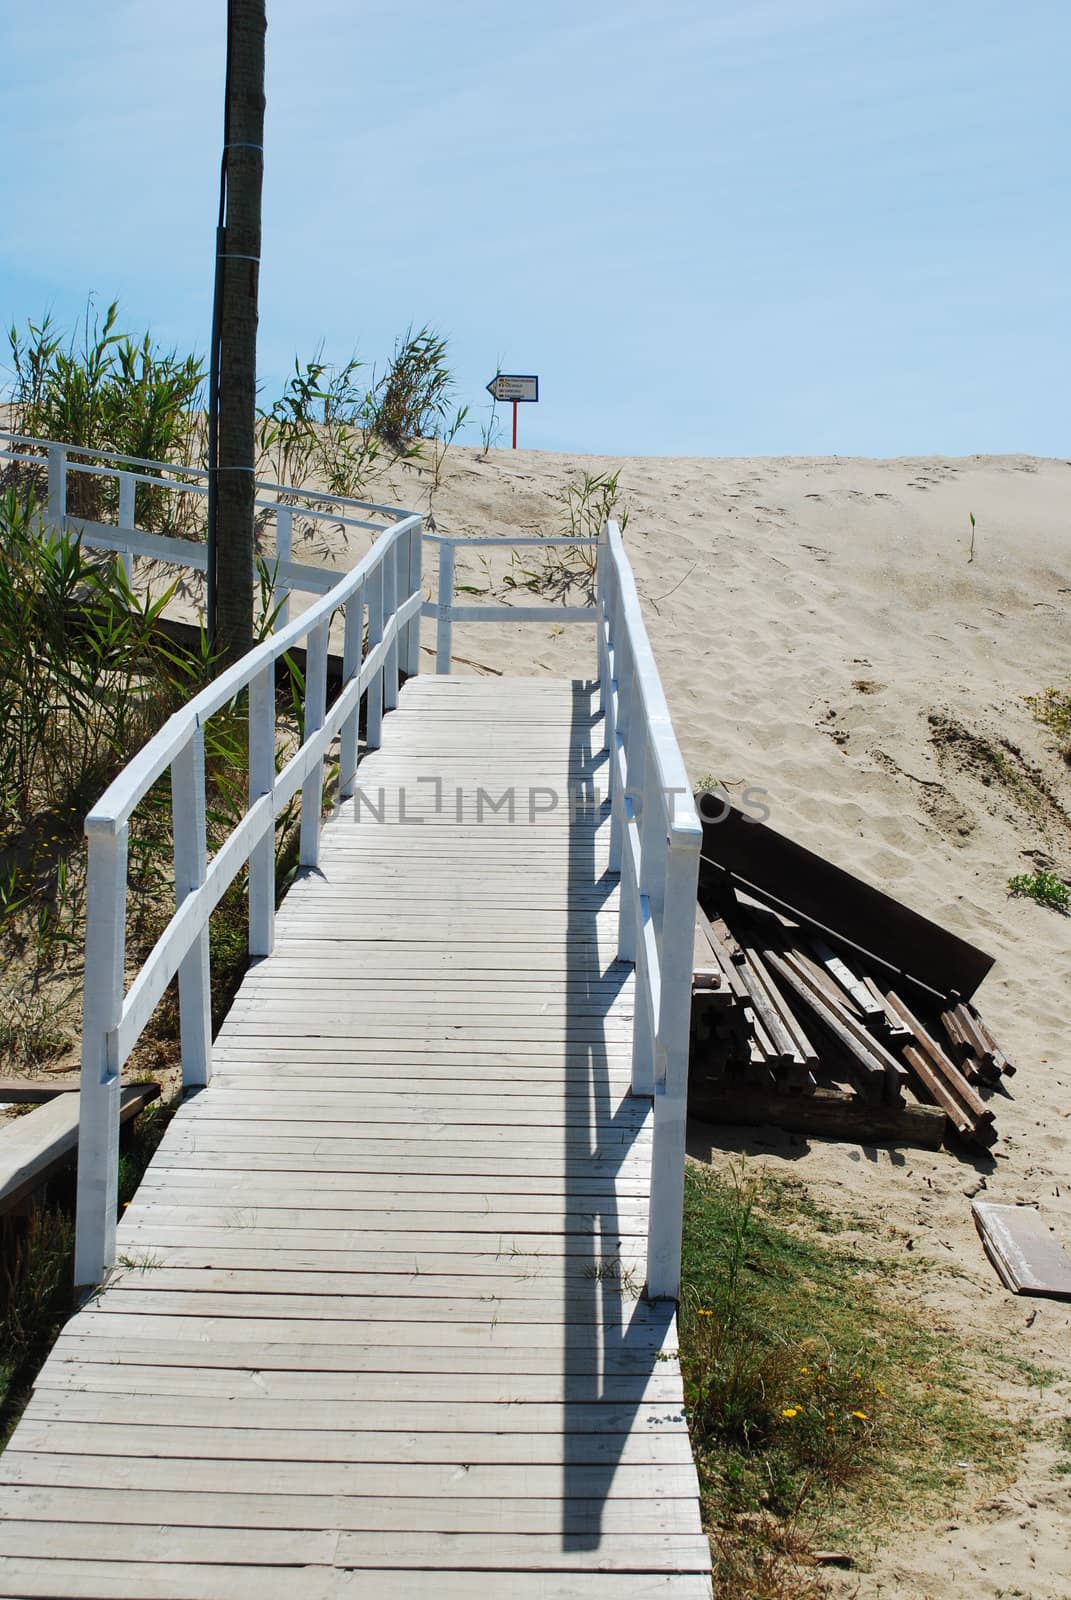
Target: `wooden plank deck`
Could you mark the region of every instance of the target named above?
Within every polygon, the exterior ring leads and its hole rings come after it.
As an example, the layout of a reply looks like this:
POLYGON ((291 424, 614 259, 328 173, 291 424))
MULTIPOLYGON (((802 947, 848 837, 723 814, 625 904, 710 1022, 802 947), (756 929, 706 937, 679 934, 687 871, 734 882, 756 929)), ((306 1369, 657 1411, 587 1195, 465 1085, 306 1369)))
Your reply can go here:
POLYGON ((0 1465, 0 1590, 4 1595, 243 1600, 486 1596, 511 1600, 697 1600, 710 1594, 709 1560, 684 1416, 672 1308, 643 1301, 650 1107, 628 1097, 633 977, 615 958, 617 886, 607 873, 607 809, 569 810, 568 789, 607 788, 592 686, 552 680, 418 678, 408 683, 359 779, 384 820, 351 803, 324 829, 321 866, 294 885, 278 915, 276 953, 250 971, 216 1043, 214 1082, 179 1111, 119 1229, 120 1267, 101 1295, 66 1325, 0 1465))

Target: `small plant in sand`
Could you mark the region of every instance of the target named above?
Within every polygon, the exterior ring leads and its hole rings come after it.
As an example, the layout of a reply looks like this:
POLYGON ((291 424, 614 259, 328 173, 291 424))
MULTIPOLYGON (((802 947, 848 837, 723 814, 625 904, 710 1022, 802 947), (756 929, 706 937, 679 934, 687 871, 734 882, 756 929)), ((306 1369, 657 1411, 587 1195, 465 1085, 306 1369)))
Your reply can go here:
POLYGON ((1015 875, 1008 880, 1008 892, 1010 896, 1029 898, 1038 904, 1065 914, 1071 912, 1071 887, 1053 871, 1039 870, 1031 873, 1015 875))
POLYGON ((1058 739, 1062 758, 1071 764, 1071 691, 1058 689, 1050 686, 1037 695, 1024 697, 1025 703, 1036 721, 1049 729, 1058 739))
POLYGON ((357 377, 363 366, 353 354, 343 366, 332 366, 324 361, 322 346, 306 364, 295 358, 294 369, 275 403, 258 414, 257 449, 275 483, 300 485, 311 479, 328 494, 357 499, 378 457, 380 442, 368 426, 369 395, 357 377))
MULTIPOLYGON (((598 552, 594 544, 570 546, 555 546, 518 555, 504 581, 507 588, 520 588, 562 600, 574 587, 580 587, 588 601, 593 600, 598 552)), ((601 474, 584 474, 580 481, 568 481, 556 497, 560 511, 559 522, 543 536, 598 539, 609 520, 615 516, 623 533, 629 520, 628 506, 618 508, 618 472, 601 474)))

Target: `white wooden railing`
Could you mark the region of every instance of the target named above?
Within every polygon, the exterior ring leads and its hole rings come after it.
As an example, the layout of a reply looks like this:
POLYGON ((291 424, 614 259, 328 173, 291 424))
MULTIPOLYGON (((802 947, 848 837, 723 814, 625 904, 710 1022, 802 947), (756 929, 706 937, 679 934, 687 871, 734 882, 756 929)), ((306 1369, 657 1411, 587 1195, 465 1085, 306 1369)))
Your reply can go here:
POLYGON ((610 521, 600 543, 597 590, 599 671, 605 746, 609 753, 611 814, 610 871, 620 874, 619 957, 636 965, 636 985, 632 1074, 632 1094, 653 1097, 654 1116, 648 1239, 648 1297, 677 1299, 680 1275, 691 992, 698 866, 702 831, 642 615, 634 578, 617 524, 610 521))
MULTIPOLYGON (((202 573, 207 572, 207 547, 199 535, 190 539, 148 532, 135 526, 136 497, 138 485, 198 501, 208 499, 208 471, 202 468, 156 461, 35 439, 0 429, 0 461, 47 470, 46 520, 55 530, 76 533, 87 547, 118 553, 128 580, 133 583, 135 559, 156 561, 202 573), (110 479, 118 483, 118 512, 116 523, 101 522, 69 514, 70 478, 80 476, 110 479)), ((277 608, 276 627, 288 622, 290 594, 294 591, 325 595, 338 581, 338 570, 295 562, 292 555, 294 519, 375 534, 407 513, 392 507, 257 480, 255 508, 264 523, 275 525, 275 558, 267 563, 274 580, 273 603, 277 608)))
POLYGON ((359 704, 366 697, 366 743, 378 746, 383 712, 397 704, 400 672, 417 672, 422 591, 420 517, 402 515, 352 571, 294 621, 274 633, 174 715, 127 766, 86 818, 88 878, 75 1278, 80 1286, 98 1283, 115 1258, 119 1088, 123 1064, 172 978, 178 974, 183 1086, 207 1084, 211 1071, 209 916, 241 869, 248 863, 249 949, 253 956, 270 955, 275 933, 275 819, 290 800, 301 792, 300 863, 316 866, 320 841, 324 755, 337 736, 340 740, 340 798, 352 796, 356 784, 359 704), (172 793, 176 911, 127 991, 124 980, 128 827, 134 809, 169 767, 172 793), (246 690, 248 694, 248 810, 209 862, 205 810, 204 724, 246 690), (302 743, 276 772, 276 662, 304 640, 307 649, 302 743), (326 710, 329 629, 338 612, 344 616, 342 689, 326 710))
POLYGON ((423 615, 436 619, 436 673, 450 673, 452 656, 452 630, 454 622, 517 622, 592 623, 592 606, 454 604, 455 568, 455 552, 457 548, 515 548, 526 547, 551 548, 596 546, 598 539, 578 536, 549 537, 527 536, 450 537, 425 532, 424 540, 438 545, 439 555, 436 601, 424 604, 423 615))
MULTIPOLYGON (((315 867, 319 854, 323 762, 338 737, 341 800, 356 791, 360 702, 366 700, 366 748, 378 747, 383 715, 397 704, 400 678, 419 672, 421 616, 436 622, 436 672, 450 672, 454 622, 591 622, 592 606, 454 604, 457 548, 598 546, 595 611, 601 701, 610 775, 610 871, 620 874, 619 956, 637 967, 632 1091, 653 1100, 654 1117, 647 1290, 651 1298, 677 1297, 679 1282, 694 914, 701 828, 662 690, 620 529, 611 521, 600 539, 495 536, 465 539, 423 532, 419 514, 258 481, 256 507, 276 524, 276 631, 173 716, 118 777, 87 817, 88 881, 75 1277, 79 1286, 97 1285, 115 1259, 120 1079, 124 1064, 170 981, 178 975, 183 1085, 204 1086, 212 1076, 208 919, 229 885, 248 863, 250 955, 270 955, 274 938, 276 817, 301 792, 300 863, 315 867), (171 769, 176 913, 127 989, 125 969, 128 828, 133 811, 167 769, 171 769), (243 692, 248 694, 249 782, 246 814, 209 861, 206 824, 204 726, 243 692), (293 562, 291 545, 294 516, 370 532, 377 542, 350 573, 293 562), (275 670, 281 656, 304 641, 307 652, 301 745, 276 772, 275 670), (332 620, 343 616, 342 690, 327 710, 328 646, 332 620), (422 579, 423 542, 438 545, 436 597, 426 599, 422 579), (295 621, 287 620, 291 590, 321 595, 295 621)), ((70 530, 92 547, 117 553, 132 578, 135 558, 206 571, 206 550, 199 542, 145 532, 134 525, 137 485, 200 497, 208 493, 204 470, 34 440, 0 430, 0 460, 48 467, 47 521, 59 531, 70 530), (107 525, 68 513, 68 480, 78 472, 118 480, 118 521, 107 525)))

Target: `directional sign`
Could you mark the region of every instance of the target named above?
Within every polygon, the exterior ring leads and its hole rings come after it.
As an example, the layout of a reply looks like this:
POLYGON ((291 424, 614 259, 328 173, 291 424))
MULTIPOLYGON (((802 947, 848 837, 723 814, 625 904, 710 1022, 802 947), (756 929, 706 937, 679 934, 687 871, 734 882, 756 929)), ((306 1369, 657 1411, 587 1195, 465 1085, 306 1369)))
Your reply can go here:
POLYGON ((500 373, 485 387, 496 401, 511 402, 537 402, 539 398, 539 380, 537 375, 513 375, 500 373))

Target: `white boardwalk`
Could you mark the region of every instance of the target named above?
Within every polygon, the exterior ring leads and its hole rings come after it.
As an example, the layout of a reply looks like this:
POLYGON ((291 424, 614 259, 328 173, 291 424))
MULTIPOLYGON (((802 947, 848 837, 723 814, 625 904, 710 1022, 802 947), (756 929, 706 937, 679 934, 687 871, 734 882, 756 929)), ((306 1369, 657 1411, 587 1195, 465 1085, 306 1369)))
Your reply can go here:
POLYGON ((100 1297, 66 1326, 0 1466, 0 1591, 2 1595, 267 1600, 499 1597, 503 1600, 696 1600, 709 1595, 709 1561, 684 1417, 672 1306, 643 1301, 651 1103, 628 1096, 633 976, 616 957, 616 881, 606 874, 609 822, 590 794, 608 787, 592 687, 553 680, 411 679, 359 774, 366 799, 324 829, 320 867, 293 887, 278 915, 276 953, 250 972, 216 1044, 214 1081, 179 1112, 119 1230, 119 1267, 100 1297))

